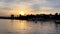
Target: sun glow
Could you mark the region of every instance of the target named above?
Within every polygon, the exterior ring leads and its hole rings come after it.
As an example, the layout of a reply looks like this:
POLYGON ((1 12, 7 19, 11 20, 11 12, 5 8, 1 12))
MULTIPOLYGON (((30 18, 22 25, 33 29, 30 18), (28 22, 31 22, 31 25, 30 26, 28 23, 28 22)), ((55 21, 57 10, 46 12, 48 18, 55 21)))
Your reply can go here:
POLYGON ((20 11, 19 14, 24 15, 24 11, 20 11))

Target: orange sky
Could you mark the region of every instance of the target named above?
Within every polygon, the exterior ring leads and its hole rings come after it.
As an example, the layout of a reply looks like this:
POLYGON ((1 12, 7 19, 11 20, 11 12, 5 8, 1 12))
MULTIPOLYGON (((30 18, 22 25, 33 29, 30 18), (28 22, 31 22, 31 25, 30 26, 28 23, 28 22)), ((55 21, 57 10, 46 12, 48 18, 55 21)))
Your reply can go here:
POLYGON ((9 11, 4 14, 8 15, 12 15, 11 14, 17 15, 22 14, 23 13, 24 15, 33 14, 51 14, 49 13, 54 14, 56 13, 55 9, 51 8, 50 9, 48 8, 41 8, 40 11, 38 11, 26 10, 26 8, 24 9, 14 9, 9 11), (54 13, 54 11, 55 11, 55 12, 54 13), (22 12, 22 13, 21 13, 21 12, 22 12))

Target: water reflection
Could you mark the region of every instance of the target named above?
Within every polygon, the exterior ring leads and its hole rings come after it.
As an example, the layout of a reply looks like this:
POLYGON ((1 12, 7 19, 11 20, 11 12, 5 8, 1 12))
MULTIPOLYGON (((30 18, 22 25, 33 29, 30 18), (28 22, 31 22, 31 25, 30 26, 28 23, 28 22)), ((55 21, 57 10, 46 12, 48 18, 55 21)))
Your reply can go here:
POLYGON ((60 24, 55 23, 56 31, 57 34, 60 34, 60 24))
POLYGON ((0 34, 60 34, 60 24, 57 24, 52 21, 32 21, 20 20, 0 20, 0 34))

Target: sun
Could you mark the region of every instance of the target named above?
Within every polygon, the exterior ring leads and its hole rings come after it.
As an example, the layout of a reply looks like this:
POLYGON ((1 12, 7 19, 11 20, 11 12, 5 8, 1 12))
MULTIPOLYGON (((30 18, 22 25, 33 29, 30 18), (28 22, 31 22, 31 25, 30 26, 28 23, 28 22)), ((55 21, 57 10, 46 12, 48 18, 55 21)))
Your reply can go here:
POLYGON ((19 14, 24 15, 24 11, 20 11, 19 14))

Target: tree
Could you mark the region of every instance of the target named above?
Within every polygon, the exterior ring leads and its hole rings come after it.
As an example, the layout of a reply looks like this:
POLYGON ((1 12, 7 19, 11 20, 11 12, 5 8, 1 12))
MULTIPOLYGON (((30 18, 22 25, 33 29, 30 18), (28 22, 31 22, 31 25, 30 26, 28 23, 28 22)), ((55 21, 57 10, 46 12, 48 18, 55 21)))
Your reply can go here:
POLYGON ((12 13, 11 18, 14 18, 14 15, 12 13))
POLYGON ((59 15, 57 14, 59 13, 55 13, 55 16, 59 15))

